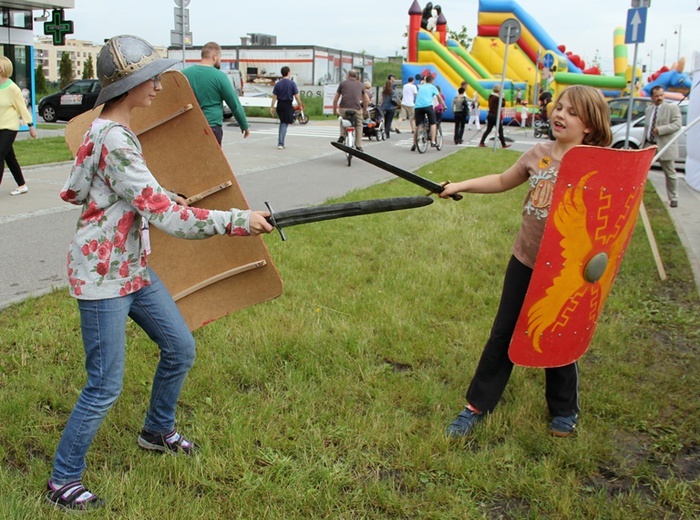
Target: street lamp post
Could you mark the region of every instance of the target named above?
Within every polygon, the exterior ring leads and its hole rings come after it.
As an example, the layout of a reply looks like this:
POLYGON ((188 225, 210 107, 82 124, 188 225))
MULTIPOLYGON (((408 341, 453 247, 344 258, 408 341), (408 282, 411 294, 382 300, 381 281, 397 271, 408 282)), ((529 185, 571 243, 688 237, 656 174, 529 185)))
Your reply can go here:
POLYGON ((666 57, 667 41, 665 38, 664 41, 661 45, 661 46, 663 49, 663 59, 662 66, 665 66, 666 64, 666 57))
POLYGON ((678 36, 678 41, 677 58, 677 62, 679 62, 681 57, 681 33, 682 25, 677 25, 679 26, 674 26, 674 35, 677 34, 678 36))

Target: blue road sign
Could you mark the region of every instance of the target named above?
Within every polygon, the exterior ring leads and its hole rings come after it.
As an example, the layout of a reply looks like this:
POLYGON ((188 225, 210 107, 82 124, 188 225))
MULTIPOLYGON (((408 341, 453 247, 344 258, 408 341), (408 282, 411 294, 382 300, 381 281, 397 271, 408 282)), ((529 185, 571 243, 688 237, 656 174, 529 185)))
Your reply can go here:
POLYGON ((543 60, 543 64, 546 68, 551 69, 554 64, 554 59, 552 55, 550 54, 546 54, 543 60))
POLYGON ((625 44, 632 44, 643 43, 645 38, 645 34, 647 14, 647 10, 647 7, 628 9, 625 36, 625 44))

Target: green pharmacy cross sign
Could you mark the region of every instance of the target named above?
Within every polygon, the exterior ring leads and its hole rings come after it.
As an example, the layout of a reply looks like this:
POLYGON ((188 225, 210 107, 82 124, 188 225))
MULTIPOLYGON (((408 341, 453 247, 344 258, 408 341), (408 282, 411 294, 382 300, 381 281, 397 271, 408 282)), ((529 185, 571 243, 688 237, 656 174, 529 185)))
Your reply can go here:
POLYGON ((54 9, 52 12, 52 19, 44 23, 44 34, 52 36, 53 40, 53 45, 65 45, 65 38, 67 34, 73 34, 73 21, 67 20, 64 19, 64 9, 54 9))

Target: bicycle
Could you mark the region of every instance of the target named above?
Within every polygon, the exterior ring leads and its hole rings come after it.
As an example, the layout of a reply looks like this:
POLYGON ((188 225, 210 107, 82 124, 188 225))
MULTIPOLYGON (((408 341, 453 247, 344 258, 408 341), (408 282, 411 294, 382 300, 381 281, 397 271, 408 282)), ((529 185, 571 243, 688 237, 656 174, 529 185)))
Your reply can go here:
MULTIPOLYGON (((356 118, 357 116, 355 110, 346 110, 344 114, 348 116, 347 120, 341 116, 339 116, 339 120, 341 124, 346 131, 345 145, 351 148, 356 148, 355 144, 356 118)), ((346 152, 347 163, 349 168, 351 166, 352 156, 351 154, 346 152)))
MULTIPOLYGON (((430 122, 427 114, 426 114, 422 123, 417 126, 416 131, 417 132, 416 145, 417 149, 421 154, 427 151, 430 141, 430 122)), ((441 150, 443 143, 443 138, 441 128, 439 121, 436 125, 436 146, 437 150, 441 150)))

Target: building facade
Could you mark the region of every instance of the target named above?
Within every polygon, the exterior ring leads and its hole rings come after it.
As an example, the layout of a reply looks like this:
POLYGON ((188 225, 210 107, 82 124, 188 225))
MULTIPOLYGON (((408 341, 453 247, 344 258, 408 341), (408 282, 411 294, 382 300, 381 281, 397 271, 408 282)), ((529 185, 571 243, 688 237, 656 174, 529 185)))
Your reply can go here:
MULTIPOLYGON (((47 81, 58 82, 60 77, 60 65, 63 53, 69 53, 71 62, 73 66, 73 79, 82 79, 84 68, 88 58, 92 57, 92 77, 87 79, 92 79, 96 77, 96 71, 97 57, 103 44, 82 40, 66 39, 64 46, 54 46, 51 37, 44 37, 34 36, 34 67, 42 66, 47 81)), ((163 57, 167 56, 167 48, 154 46, 157 52, 163 57)))
POLYGON ((33 49, 34 41, 33 35, 35 23, 42 23, 47 19, 49 11, 53 9, 74 9, 74 0, 0 0, 0 55, 5 56, 13 62, 13 72, 12 79, 22 90, 30 110, 35 114, 34 57, 33 49), (41 12, 40 16, 34 17, 35 11, 41 12))
MULTIPOLYGON (((225 71, 239 70, 246 84, 246 92, 257 86, 264 87, 273 85, 281 76, 280 69, 284 66, 289 66, 295 82, 300 86, 319 86, 338 83, 346 78, 348 70, 356 69, 364 80, 373 81, 374 56, 318 46, 267 46, 245 45, 238 46, 222 45, 222 60, 221 69, 225 71)), ((185 50, 184 63, 185 67, 198 63, 200 59, 202 46, 195 46, 185 50)), ((172 47, 168 47, 168 57, 183 61, 183 48, 172 47)))

